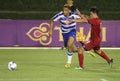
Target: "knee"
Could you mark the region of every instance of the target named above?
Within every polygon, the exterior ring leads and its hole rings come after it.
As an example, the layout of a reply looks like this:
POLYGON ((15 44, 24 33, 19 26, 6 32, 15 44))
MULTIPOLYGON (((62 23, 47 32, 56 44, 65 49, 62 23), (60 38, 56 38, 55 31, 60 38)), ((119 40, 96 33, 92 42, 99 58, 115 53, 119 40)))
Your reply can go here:
POLYGON ((100 54, 101 54, 101 50, 95 50, 94 49, 95 53, 100 54))
POLYGON ((79 55, 80 54, 83 54, 84 50, 83 46, 82 48, 81 46, 78 50, 79 55))
POLYGON ((67 46, 68 51, 71 52, 72 52, 72 50, 70 46, 67 46))
POLYGON ((67 46, 69 48, 71 48, 71 44, 68 43, 67 46))
POLYGON ((68 51, 70 51, 71 53, 72 49, 72 48, 70 44, 67 44, 68 51))

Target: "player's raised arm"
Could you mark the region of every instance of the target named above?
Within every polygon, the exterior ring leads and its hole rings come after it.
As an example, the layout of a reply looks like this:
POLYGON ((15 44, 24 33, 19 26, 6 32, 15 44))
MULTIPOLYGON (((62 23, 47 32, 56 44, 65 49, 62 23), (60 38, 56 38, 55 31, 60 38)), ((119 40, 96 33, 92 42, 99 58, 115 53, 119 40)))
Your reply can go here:
POLYGON ((63 14, 62 10, 61 12, 60 12, 50 19, 50 25, 49 36, 52 37, 52 29, 54 22, 54 21, 58 21, 60 18, 61 14, 63 14))
POLYGON ((76 9, 77 14, 78 14, 80 17, 81 13, 79 9, 76 9))

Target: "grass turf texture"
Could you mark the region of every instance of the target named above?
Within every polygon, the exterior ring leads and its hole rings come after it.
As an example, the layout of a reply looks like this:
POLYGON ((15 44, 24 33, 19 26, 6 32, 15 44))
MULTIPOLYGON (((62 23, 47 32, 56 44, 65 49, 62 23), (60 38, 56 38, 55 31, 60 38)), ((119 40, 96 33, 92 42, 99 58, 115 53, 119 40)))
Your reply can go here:
POLYGON ((0 81, 120 81, 120 54, 120 50, 104 50, 108 55, 114 59, 114 62, 113 67, 111 70, 109 67, 105 60, 104 60, 100 57, 97 55, 96 59, 87 54, 85 54, 85 69, 83 70, 75 70, 74 67, 78 65, 77 56, 77 54, 74 54, 73 59, 73 61, 71 69, 65 69, 64 66, 66 62, 67 59, 66 52, 65 50, 45 50, 35 49, 31 50, 27 49, 28 50, 22 49, 1 49, 0 52, 0 81), (18 67, 18 69, 14 71, 10 71, 7 69, 7 65, 9 61, 14 61, 17 63, 18 67))

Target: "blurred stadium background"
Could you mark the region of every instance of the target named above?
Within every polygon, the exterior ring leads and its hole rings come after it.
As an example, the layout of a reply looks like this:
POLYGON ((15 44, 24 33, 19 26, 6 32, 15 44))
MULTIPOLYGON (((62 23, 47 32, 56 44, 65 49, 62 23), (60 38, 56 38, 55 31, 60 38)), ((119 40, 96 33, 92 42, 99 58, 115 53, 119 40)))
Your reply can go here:
MULTIPOLYGON (((40 20, 38 19, 46 20, 50 19, 52 16, 61 10, 63 6, 66 2, 66 0, 0 0, 0 19, 35 19, 36 21, 36 19, 40 20)), ((88 11, 91 6, 96 5, 100 10, 100 15, 102 19, 107 20, 120 20, 120 4, 119 6, 120 0, 91 0, 93 1, 89 0, 74 0, 74 3, 77 8, 83 13, 89 14, 88 13, 88 11)))
MULTIPOLYGON (((58 34, 61 32, 59 30, 61 29, 56 27, 59 27, 59 24, 55 24, 53 28, 54 32, 53 40, 51 41, 48 36, 40 36, 44 34, 45 30, 46 30, 47 33, 49 29, 49 21, 54 15, 62 10, 64 4, 66 4, 66 0, 0 0, 0 38, 1 38, 0 42, 0 46, 23 46, 21 47, 28 46, 52 46, 61 46, 63 45, 62 36, 58 34), (35 27, 39 27, 37 29, 33 28, 35 27), (33 30, 31 33, 29 32, 32 30, 33 30), (32 32, 32 37, 30 36, 31 34, 32 32), (57 44, 59 43, 60 45, 57 44)), ((96 6, 99 8, 100 12, 100 18, 105 21, 103 21, 102 36, 102 46, 107 47, 111 46, 112 47, 118 47, 120 46, 119 39, 120 41, 119 34, 118 35, 120 28, 119 29, 120 20, 120 5, 119 7, 120 0, 78 0, 74 0, 74 4, 82 13, 90 15, 89 14, 89 8, 92 6, 96 6), (109 33, 110 35, 112 31, 113 34, 110 36, 109 37, 109 33), (114 39, 111 38, 114 37, 114 39)), ((78 33, 80 31, 85 32, 84 34, 87 36, 89 36, 88 31, 89 33, 89 25, 80 23, 78 23, 77 26, 78 33), (80 28, 84 27, 83 28, 83 29, 80 28)))

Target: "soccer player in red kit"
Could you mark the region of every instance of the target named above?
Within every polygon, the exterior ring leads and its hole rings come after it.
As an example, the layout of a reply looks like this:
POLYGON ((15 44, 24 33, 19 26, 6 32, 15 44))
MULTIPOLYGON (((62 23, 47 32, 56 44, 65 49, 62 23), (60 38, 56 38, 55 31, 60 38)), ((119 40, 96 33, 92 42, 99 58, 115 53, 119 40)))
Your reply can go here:
MULTIPOLYGON (((90 10, 90 16, 89 17, 87 16, 85 17, 86 19, 86 23, 87 21, 90 25, 91 23, 91 34, 90 41, 86 43, 84 43, 82 47, 79 48, 78 53, 79 67, 74 68, 77 69, 83 69, 84 67, 84 55, 83 54, 84 50, 89 51, 93 49, 95 52, 96 53, 100 56, 107 61, 110 66, 111 67, 112 67, 113 59, 109 58, 102 50, 100 50, 101 37, 100 36, 101 28, 100 30, 101 24, 101 20, 98 15, 98 9, 96 7, 92 7, 90 10)), ((75 22, 85 22, 85 21, 79 20, 72 20, 75 22)))

